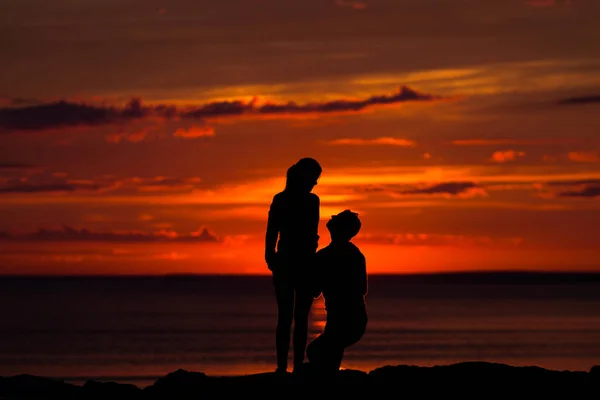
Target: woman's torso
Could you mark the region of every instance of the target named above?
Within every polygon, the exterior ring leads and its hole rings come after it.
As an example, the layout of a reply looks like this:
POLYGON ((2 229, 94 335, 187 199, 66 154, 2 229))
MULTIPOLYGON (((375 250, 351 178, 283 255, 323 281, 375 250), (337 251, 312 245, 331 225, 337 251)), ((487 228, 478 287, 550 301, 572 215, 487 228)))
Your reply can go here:
POLYGON ((297 257, 310 256, 316 252, 318 237, 318 219, 319 221, 318 199, 315 194, 310 193, 300 194, 288 193, 284 191, 280 193, 275 197, 273 206, 274 206, 279 229, 279 237, 277 245, 277 251, 280 255, 288 257, 297 257))

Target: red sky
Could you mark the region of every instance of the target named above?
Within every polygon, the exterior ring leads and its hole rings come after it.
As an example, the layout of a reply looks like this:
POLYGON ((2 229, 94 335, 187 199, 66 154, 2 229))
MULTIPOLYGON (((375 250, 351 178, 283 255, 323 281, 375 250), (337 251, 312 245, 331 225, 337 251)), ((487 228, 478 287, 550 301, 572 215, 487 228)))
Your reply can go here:
POLYGON ((325 170, 315 191, 322 201, 321 247, 329 243, 324 223, 330 215, 349 208, 359 213, 364 226, 356 241, 367 257, 369 273, 507 269, 600 270, 600 78, 600 1, 451 0, 316 0, 130 1, 4 0, 0 5, 0 247, 0 274, 111 273, 267 273, 262 250, 268 206, 273 195, 282 188, 287 167, 303 156, 317 157, 325 170))

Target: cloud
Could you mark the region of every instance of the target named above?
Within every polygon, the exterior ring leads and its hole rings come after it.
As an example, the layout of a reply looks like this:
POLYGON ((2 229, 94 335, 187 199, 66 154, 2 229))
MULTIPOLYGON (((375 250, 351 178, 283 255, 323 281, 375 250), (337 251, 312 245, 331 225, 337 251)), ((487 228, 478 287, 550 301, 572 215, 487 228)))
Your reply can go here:
MULTIPOLYGON (((541 192, 542 196, 551 197, 576 198, 594 198, 600 196, 600 179, 581 179, 577 180, 563 180, 549 181, 545 183, 545 186, 553 188, 545 192, 541 192), (556 187, 569 187, 569 189, 564 189, 556 192, 556 187)), ((540 186, 543 190, 544 185, 540 186)))
POLYGON ((405 147, 413 147, 417 143, 411 140, 398 138, 388 137, 381 137, 379 138, 370 139, 350 138, 344 138, 332 140, 327 142, 327 144, 332 145, 353 145, 358 146, 379 145, 383 145, 405 147))
POLYGON ((1 107, 10 106, 16 106, 29 105, 38 104, 40 100, 30 98, 14 97, 0 97, 0 105, 1 107))
POLYGON ((159 177, 141 179, 139 178, 134 178, 121 181, 121 186, 124 187, 130 186, 141 192, 155 192, 178 191, 190 191, 197 187, 197 186, 201 181, 201 179, 196 177, 188 178, 163 177, 158 176, 159 177))
POLYGON ((127 132, 122 129, 119 132, 107 134, 105 137, 106 142, 115 144, 120 142, 125 141, 133 143, 137 143, 145 139, 148 135, 154 128, 147 126, 138 129, 127 132))
POLYGON ((455 182, 445 182, 413 189, 398 191, 399 194, 404 195, 442 195, 457 196, 470 197, 478 195, 485 195, 485 190, 474 182, 465 181, 463 182, 457 181, 455 182))
POLYGON ((13 234, 5 232, 0 232, 0 240, 21 241, 65 241, 70 242, 74 241, 113 242, 129 242, 133 243, 160 242, 178 242, 189 243, 218 242, 222 240, 206 228, 202 228, 195 232, 184 234, 180 234, 171 230, 163 230, 155 232, 118 232, 114 231, 96 232, 84 228, 78 229, 64 225, 61 229, 54 230, 50 229, 40 229, 34 232, 23 234, 13 234))
POLYGON ((348 7, 357 10, 362 10, 367 8, 367 4, 365 2, 359 1, 353 0, 355 1, 349 0, 335 0, 335 4, 341 7, 348 7))
POLYGON ((558 103, 560 105, 584 105, 589 104, 600 103, 600 95, 590 95, 588 96, 571 97, 559 100, 558 103))
POLYGON ((600 183, 595 185, 590 185, 586 186, 579 190, 567 191, 561 192, 556 195, 559 197, 570 197, 591 198, 600 197, 600 183))
POLYGON ((57 180, 53 182, 30 182, 23 178, 19 179, 9 179, 1 184, 0 189, 0 193, 33 193, 56 192, 94 191, 100 190, 101 186, 92 182, 57 180))
POLYGON ((185 139, 202 137, 207 136, 214 136, 215 134, 214 129, 209 126, 194 126, 189 128, 180 128, 175 131, 174 136, 177 137, 185 138, 185 139))
POLYGON ((0 162, 0 171, 9 171, 16 170, 14 171, 36 170, 41 168, 41 167, 29 164, 20 163, 8 162, 0 162))
MULTIPOLYGON (((421 93, 404 86, 396 92, 388 95, 377 95, 362 99, 346 99, 300 104, 292 101, 283 103, 271 102, 260 104, 256 98, 250 101, 235 100, 211 102, 198 106, 177 107, 173 105, 143 105, 141 99, 135 98, 123 107, 77 103, 62 101, 30 106, 0 108, 0 133, 7 133, 50 130, 79 127, 95 127, 127 124, 138 120, 153 119, 162 121, 170 119, 191 119, 204 122, 218 119, 242 117, 263 117, 288 118, 299 115, 318 114, 353 113, 362 111, 370 107, 390 105, 406 102, 442 100, 442 97, 421 93)), ((175 132, 182 137, 210 136, 211 131, 207 128, 197 128, 175 132)), ((117 142, 123 139, 112 135, 109 140, 117 142)))
POLYGON ((554 145, 579 142, 581 139, 567 139, 563 138, 559 139, 523 139, 508 138, 504 139, 464 139, 454 140, 450 142, 452 145, 461 146, 513 146, 511 145, 520 146, 554 145))
POLYGON ((580 180, 566 180, 550 181, 546 183, 547 185, 556 186, 563 186, 584 185, 600 185, 600 179, 584 179, 580 180))
POLYGON ((518 237, 502 238, 493 238, 485 236, 477 236, 450 234, 403 233, 391 234, 372 234, 366 233, 361 235, 355 240, 358 242, 404 246, 438 246, 461 247, 505 246, 516 247, 522 245, 524 241, 523 238, 518 237))
POLYGON ((0 179, 0 194, 19 193, 44 193, 107 192, 127 193, 136 192, 188 192, 198 187, 201 181, 198 177, 183 178, 165 177, 161 176, 145 178, 134 177, 124 178, 109 176, 102 176, 89 179, 73 179, 64 174, 38 174, 8 179, 0 179))
POLYGON ((178 252, 168 252, 166 253, 162 253, 156 254, 152 256, 154 259, 159 259, 172 261, 176 261, 183 260, 191 258, 191 255, 189 254, 178 252))
POLYGON ((128 122, 150 116, 153 113, 164 116, 169 116, 169 109, 161 106, 147 107, 142 106, 140 99, 134 98, 122 108, 81 103, 73 103, 64 101, 21 107, 9 107, 0 109, 0 131, 32 131, 83 126, 99 126, 111 124, 128 122))
POLYGON ((506 151, 497 151, 492 154, 491 159, 493 161, 498 163, 502 163, 515 160, 519 157, 521 157, 525 156, 525 152, 512 150, 508 150, 506 151))
POLYGON ((286 113, 290 112, 309 113, 315 112, 320 113, 350 112, 363 110, 371 106, 386 105, 414 101, 431 101, 444 99, 442 97, 421 93, 403 85, 396 93, 389 95, 377 95, 361 100, 340 100, 318 103, 309 103, 302 105, 297 105, 294 103, 289 103, 284 106, 273 105, 272 107, 267 106, 263 106, 263 111, 272 112, 275 110, 286 113))
POLYGON ((540 8, 554 7, 561 4, 564 5, 570 5, 572 4, 572 0, 529 0, 525 3, 531 7, 540 8))
POLYGON ((600 161, 600 157, 596 151, 583 152, 579 151, 572 151, 567 154, 568 159, 575 162, 588 163, 595 163, 600 161))

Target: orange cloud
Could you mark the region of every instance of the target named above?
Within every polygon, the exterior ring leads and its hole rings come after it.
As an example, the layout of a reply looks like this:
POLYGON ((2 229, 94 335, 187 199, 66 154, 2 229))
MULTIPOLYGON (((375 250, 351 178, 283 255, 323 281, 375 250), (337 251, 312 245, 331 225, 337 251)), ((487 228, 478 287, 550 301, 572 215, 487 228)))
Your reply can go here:
POLYGON ((190 258, 191 256, 190 254, 177 252, 175 251, 171 251, 173 252, 162 253, 153 255, 152 257, 156 259, 167 260, 172 261, 185 260, 190 258))
POLYGON ((416 145, 416 142, 411 140, 398 138, 388 137, 382 137, 378 138, 371 139, 349 138, 345 138, 332 140, 326 143, 332 145, 354 145, 358 146, 377 145, 384 145, 406 147, 411 147, 416 145))
POLYGON ((521 157, 525 156, 525 152, 512 150, 509 150, 505 151, 497 151, 492 154, 491 160, 498 163, 502 163, 515 160, 519 157, 521 157))
POLYGON ((215 136, 214 128, 207 126, 194 126, 189 128, 180 128, 175 131, 174 136, 183 138, 187 139, 194 138, 210 136, 215 136))
POLYGON ((121 132, 112 133, 105 135, 105 139, 107 143, 115 144, 119 143, 123 141, 127 141, 133 143, 137 143, 145 139, 148 134, 152 129, 151 127, 143 127, 143 128, 130 132, 125 132, 121 131, 121 132))
POLYGON ((575 162, 588 163, 595 163, 600 161, 600 157, 596 151, 585 152, 577 151, 573 151, 568 153, 568 159, 575 162))
POLYGON ((444 182, 431 185, 432 184, 425 184, 415 188, 400 190, 396 191, 395 194, 403 195, 415 195, 438 196, 447 198, 451 197, 470 198, 480 196, 486 196, 487 194, 484 188, 473 182, 464 181, 466 182, 444 182))
POLYGON ((201 228, 197 231, 185 234, 181 234, 172 230, 162 230, 154 232, 130 231, 113 231, 95 232, 84 228, 78 229, 63 225, 62 229, 40 229, 34 232, 22 234, 14 234, 6 232, 0 232, 0 240, 9 241, 53 241, 116 242, 134 243, 145 242, 182 242, 186 243, 211 242, 217 242, 222 240, 206 228, 201 228))
POLYGON ((367 4, 363 2, 359 1, 338 0, 335 0, 335 4, 342 7, 348 7, 352 8, 356 10, 362 10, 367 8, 367 4))
POLYGON ((358 243, 367 243, 386 244, 402 246, 437 246, 460 247, 479 247, 502 246, 518 247, 524 243, 524 239, 519 237, 501 238, 493 238, 486 236, 477 236, 450 234, 405 233, 391 234, 378 234, 363 233, 354 240, 358 243))
POLYGON ((512 139, 460 139, 451 141, 451 144, 458 146, 509 146, 513 145, 518 146, 523 145, 521 146, 553 145, 579 142, 579 139, 512 139))
POLYGON ((541 8, 552 7, 560 5, 561 3, 564 5, 570 5, 572 4, 572 0, 529 0, 525 3, 532 7, 541 8))

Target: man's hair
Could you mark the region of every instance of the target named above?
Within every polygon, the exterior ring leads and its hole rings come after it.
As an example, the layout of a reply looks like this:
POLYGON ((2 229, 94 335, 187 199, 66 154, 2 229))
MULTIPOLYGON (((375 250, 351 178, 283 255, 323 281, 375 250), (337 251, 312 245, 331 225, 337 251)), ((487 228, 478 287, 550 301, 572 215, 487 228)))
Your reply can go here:
POLYGON ((340 213, 336 215, 332 216, 332 222, 331 220, 330 230, 334 231, 338 234, 342 235, 349 239, 350 239, 357 235, 360 230, 362 225, 357 213, 353 212, 350 210, 345 210, 340 213))

